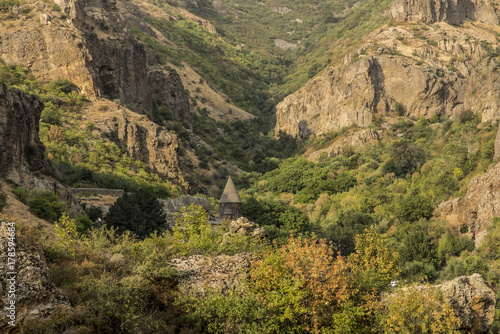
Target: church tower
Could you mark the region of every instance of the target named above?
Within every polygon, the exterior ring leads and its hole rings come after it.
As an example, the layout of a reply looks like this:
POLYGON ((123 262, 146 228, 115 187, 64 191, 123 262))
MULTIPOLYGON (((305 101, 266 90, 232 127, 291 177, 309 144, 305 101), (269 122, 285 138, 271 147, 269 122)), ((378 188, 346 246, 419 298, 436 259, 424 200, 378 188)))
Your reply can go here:
POLYGON ((225 187, 219 203, 220 209, 220 219, 227 219, 234 220, 242 216, 242 202, 239 196, 235 186, 230 176, 229 177, 227 183, 225 187))

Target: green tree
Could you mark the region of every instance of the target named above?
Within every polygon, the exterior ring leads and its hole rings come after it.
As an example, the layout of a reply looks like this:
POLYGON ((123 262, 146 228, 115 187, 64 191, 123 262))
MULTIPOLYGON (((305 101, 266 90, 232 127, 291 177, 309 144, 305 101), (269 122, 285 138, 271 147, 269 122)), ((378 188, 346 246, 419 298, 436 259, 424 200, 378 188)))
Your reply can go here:
POLYGON ((415 222, 421 219, 429 219, 433 216, 434 207, 432 204, 432 199, 424 196, 420 194, 408 194, 408 195, 400 199, 397 204, 395 209, 395 213, 398 218, 402 221, 409 222, 415 222))
POLYGON ((339 249, 344 256, 347 256, 355 251, 355 239, 356 235, 363 233, 365 229, 374 223, 373 219, 370 215, 361 213, 354 210, 350 210, 346 211, 340 211, 336 218, 326 227, 325 235, 327 239, 332 241, 339 249))
POLYGON ((115 202, 110 208, 108 213, 104 219, 107 225, 116 227, 120 234, 128 230, 136 234, 140 238, 145 238, 155 231, 167 228, 166 223, 166 216, 162 206, 153 193, 147 190, 141 190, 136 193, 126 193, 115 202))
POLYGON ((173 229, 174 235, 177 239, 187 241, 193 236, 202 234, 206 230, 212 228, 208 222, 207 212, 199 205, 192 204, 188 207, 182 207, 180 212, 175 214, 175 218, 176 224, 173 229))
POLYGON ((64 213, 59 220, 55 225, 55 232, 58 239, 57 245, 61 250, 70 255, 74 257, 76 253, 75 242, 78 238, 77 225, 75 220, 69 218, 68 214, 64 213))
POLYGON ((392 144, 390 151, 390 159, 383 167, 384 174, 393 172, 397 177, 403 177, 414 172, 424 164, 426 159, 426 153, 421 145, 401 140, 392 144))
POLYGON ((280 201, 272 201, 258 200, 254 198, 249 198, 243 205, 243 215, 260 226, 265 226, 268 233, 271 239, 280 238, 286 239, 289 235, 290 230, 296 233, 302 233, 310 231, 310 222, 306 214, 298 209, 290 206, 280 201))

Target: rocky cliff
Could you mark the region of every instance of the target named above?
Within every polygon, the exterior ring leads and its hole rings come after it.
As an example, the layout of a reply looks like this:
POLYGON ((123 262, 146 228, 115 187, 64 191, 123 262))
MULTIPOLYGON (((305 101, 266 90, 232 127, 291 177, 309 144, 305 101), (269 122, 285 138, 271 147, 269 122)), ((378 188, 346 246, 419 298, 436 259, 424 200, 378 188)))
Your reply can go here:
POLYGON ((164 128, 148 120, 146 116, 137 114, 112 103, 110 108, 106 110, 96 110, 92 108, 85 111, 85 120, 92 121, 96 128, 94 133, 105 140, 113 142, 135 159, 142 161, 147 165, 157 174, 184 188, 188 187, 181 172, 177 152, 179 146, 177 137, 164 128))
POLYGON ((44 147, 38 136, 40 116, 44 106, 42 102, 37 98, 26 94, 22 91, 17 89, 8 89, 0 84, 0 143, 3 143, 0 147, 0 176, 19 179, 22 175, 37 171, 48 171, 43 157, 44 147))
POLYGON ((366 128, 375 116, 383 116, 398 108, 398 114, 416 118, 421 116, 430 117, 435 114, 452 117, 467 109, 482 113, 483 121, 500 118, 498 97, 500 89, 496 72, 497 60, 491 53, 498 45, 495 34, 500 32, 498 27, 479 22, 466 22, 460 28, 442 22, 430 25, 404 23, 393 27, 383 27, 373 32, 340 60, 320 73, 297 92, 287 97, 277 107, 276 133, 283 131, 304 140, 312 135, 320 135, 353 125, 366 128))
POLYGON ((391 14, 396 21, 415 21, 435 22, 446 21, 451 24, 456 25, 462 24, 465 20, 474 21, 479 21, 495 25, 499 23, 499 18, 500 12, 498 9, 500 2, 496 0, 397 0, 391 8, 391 14))
POLYGON ((44 105, 38 98, 29 95, 18 89, 5 87, 0 84, 0 144, 0 177, 7 178, 29 189, 35 188, 53 191, 64 201, 68 204, 71 212, 79 212, 81 209, 69 189, 50 176, 54 173, 45 162, 43 154, 45 149, 38 136, 40 117, 44 105))
POLYGON ((491 225, 491 219, 495 216, 500 216, 500 164, 498 164, 485 174, 479 177, 474 179, 469 183, 467 192, 465 196, 441 203, 437 209, 441 216, 445 219, 458 230, 462 227, 467 227, 468 232, 466 234, 474 239, 476 246, 481 244, 487 232, 487 227, 491 225))
POLYGON ((11 268, 8 261, 8 255, 12 253, 8 248, 12 248, 9 244, 9 232, 7 223, 0 219, 0 270, 2 274, 0 277, 0 330, 3 333, 9 333, 15 331, 24 320, 42 318, 49 316, 54 309, 60 307, 69 307, 69 302, 67 298, 59 293, 52 281, 51 275, 44 257, 41 253, 29 249, 17 238, 15 238, 15 255, 10 258, 16 260, 11 268), (13 319, 9 317, 12 314, 8 307, 10 307, 13 300, 15 307, 14 313, 15 317, 15 327, 7 323, 13 319), (15 272, 13 276, 6 273, 15 272))
POLYGON ((189 99, 177 74, 157 70, 156 57, 149 57, 146 48, 136 40, 130 32, 129 23, 124 14, 134 10, 111 1, 84 0, 70 1, 61 0, 56 2, 63 12, 56 10, 47 4, 35 2, 27 2, 24 6, 35 15, 24 16, 17 10, 11 14, 15 20, 9 25, 2 27, 2 36, 0 40, 0 59, 9 64, 25 65, 39 80, 53 80, 59 78, 67 79, 77 86, 81 93, 94 100, 99 97, 106 97, 110 99, 119 100, 135 112, 152 116, 153 106, 152 99, 156 99, 161 106, 166 106, 173 109, 175 120, 187 120, 190 114, 189 99))

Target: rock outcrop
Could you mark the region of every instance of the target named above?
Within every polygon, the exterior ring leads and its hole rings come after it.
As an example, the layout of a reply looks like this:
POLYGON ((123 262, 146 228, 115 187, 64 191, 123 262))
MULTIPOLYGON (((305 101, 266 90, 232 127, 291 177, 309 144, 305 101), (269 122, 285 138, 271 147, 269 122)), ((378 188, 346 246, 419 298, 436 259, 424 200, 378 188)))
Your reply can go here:
POLYGON ((77 87, 80 92, 92 100, 102 97, 120 101, 134 111, 152 117, 154 98, 160 106, 166 106, 173 110, 175 120, 188 120, 190 113, 189 99, 176 73, 160 71, 155 57, 148 57, 148 51, 130 32, 129 23, 124 15, 130 11, 137 16, 139 12, 133 8, 129 10, 123 7, 126 5, 106 0, 57 0, 62 13, 55 12, 46 4, 41 3, 31 4, 47 24, 41 25, 34 22, 27 22, 21 30, 15 24, 4 28, 0 40, 0 58, 6 63, 26 66, 39 80, 54 80, 60 78, 67 79, 77 87), (147 62, 153 58, 154 64, 147 62))
POLYGON ((223 255, 212 257, 197 255, 182 258, 172 259, 171 263, 179 272, 179 287, 181 291, 204 295, 207 290, 211 290, 224 291, 237 289, 240 285, 244 283, 245 275, 255 257, 250 253, 242 253, 233 256, 223 255))
POLYGON ((446 219, 458 232, 461 227, 467 227, 467 232, 465 233, 475 240, 476 246, 480 245, 487 233, 487 229, 491 224, 491 219, 495 216, 500 216, 500 162, 484 175, 474 179, 469 183, 467 192, 465 196, 441 203, 437 209, 442 218, 446 219))
MULTIPOLYGON (((65 78, 77 86, 80 92, 90 98, 95 97, 97 88, 92 77, 92 70, 87 65, 91 56, 88 49, 84 45, 86 40, 79 31, 66 22, 60 19, 60 12, 56 23, 40 26, 39 22, 26 22, 21 29, 14 25, 3 27, 0 39, 0 59, 7 64, 20 65, 30 69, 31 73, 38 79, 42 81, 55 80, 59 78, 65 78)), ((49 4, 37 3, 37 10, 47 12, 49 4)))
POLYGON ((177 150, 179 146, 177 137, 161 127, 142 116, 120 109, 105 113, 109 117, 97 117, 93 118, 92 115, 88 115, 94 122, 102 137, 116 143, 133 158, 142 161, 149 166, 157 174, 170 180, 183 188, 187 188, 188 186, 181 172, 177 154, 177 150))
POLYGON ((168 72, 161 70, 151 70, 148 75, 148 85, 153 89, 152 93, 158 102, 158 108, 167 107, 173 111, 173 118, 178 121, 190 121, 190 112, 189 97, 176 70, 173 69, 168 72))
POLYGON ((463 110, 463 97, 458 93, 465 84, 465 80, 439 68, 415 66, 410 64, 403 58, 383 54, 364 56, 346 66, 337 66, 324 71, 295 93, 287 97, 277 107, 277 116, 276 133, 284 131, 293 136, 306 139, 313 134, 318 135, 325 134, 354 124, 364 128, 370 125, 375 114, 386 114, 397 101, 406 106, 406 114, 416 117, 423 116, 429 117, 435 114, 443 114, 452 115, 463 110))
POLYGON ((76 200, 72 195, 69 189, 51 177, 52 171, 45 161, 43 154, 45 149, 38 136, 40 116, 45 105, 37 98, 27 94, 20 90, 13 88, 8 89, 0 84, 0 144, 0 176, 8 178, 18 184, 30 189, 36 188, 55 192, 61 199, 67 203, 72 212, 80 212, 81 209, 76 200))
POLYGON ((446 21, 451 24, 458 25, 462 23, 466 20, 473 21, 479 21, 495 25, 499 23, 499 18, 500 12, 498 9, 499 1, 495 0, 398 0, 391 6, 391 14, 396 21, 423 21, 432 23, 437 22, 446 21))
POLYGON ((470 276, 462 276, 446 282, 438 286, 444 293, 450 302, 460 323, 459 328, 462 332, 477 334, 488 333, 494 319, 495 309, 498 299, 497 295, 491 288, 487 286, 483 278, 478 274, 474 274, 470 276))
POLYGON ((28 319, 43 318, 49 316, 51 312, 57 307, 69 307, 69 301, 65 296, 61 295, 53 283, 50 272, 46 263, 43 255, 38 252, 29 250, 16 236, 15 241, 15 256, 11 257, 15 260, 14 267, 8 265, 9 247, 9 233, 7 224, 0 219, 0 270, 2 274, 0 278, 0 332, 5 333, 9 333, 20 327, 19 324, 28 319), (11 313, 9 308, 12 300, 15 304, 15 328, 7 323, 13 319, 8 317, 11 313), (13 272, 18 274, 7 274, 13 272), (15 296, 11 296, 12 292, 15 296))
POLYGON ((283 131, 297 138, 306 139, 313 135, 321 135, 353 125, 368 128, 374 117, 403 115, 414 118, 430 117, 435 114, 453 117, 466 110, 482 114, 483 121, 500 119, 500 84, 497 71, 498 66, 496 58, 492 58, 492 51, 500 45, 495 36, 500 32, 499 27, 477 22, 466 22, 458 28, 441 21, 432 25, 412 24, 380 28, 369 35, 358 45, 329 67, 318 74, 295 93, 285 98, 277 107, 277 118, 275 133, 283 131))
POLYGON ((241 217, 236 220, 231 222, 229 227, 229 231, 223 236, 224 239, 228 237, 233 234, 238 234, 246 236, 251 236, 258 239, 262 239, 267 237, 267 232, 264 227, 259 227, 259 225, 249 220, 245 217, 241 217))
POLYGON ((12 177, 17 174, 29 173, 32 171, 47 171, 47 166, 43 158, 44 146, 40 141, 38 133, 39 129, 40 116, 44 106, 42 102, 37 98, 26 94, 21 90, 10 88, 9 90, 0 84, 0 143, 3 143, 0 147, 0 175, 7 177, 12 177))

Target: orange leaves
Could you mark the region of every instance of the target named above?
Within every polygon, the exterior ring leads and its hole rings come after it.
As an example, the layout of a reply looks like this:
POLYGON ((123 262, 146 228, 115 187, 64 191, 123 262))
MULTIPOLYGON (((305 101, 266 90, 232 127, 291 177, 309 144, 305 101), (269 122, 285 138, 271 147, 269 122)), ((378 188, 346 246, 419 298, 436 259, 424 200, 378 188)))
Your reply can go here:
POLYGON ((355 284, 355 275, 351 265, 344 257, 335 254, 331 246, 324 240, 316 240, 291 237, 286 244, 274 250, 270 249, 264 254, 262 259, 254 263, 250 276, 254 284, 254 291, 273 316, 281 322, 292 324, 295 328, 318 333, 322 327, 331 326, 332 314, 341 310, 345 303, 354 297, 358 290, 355 284))

